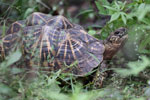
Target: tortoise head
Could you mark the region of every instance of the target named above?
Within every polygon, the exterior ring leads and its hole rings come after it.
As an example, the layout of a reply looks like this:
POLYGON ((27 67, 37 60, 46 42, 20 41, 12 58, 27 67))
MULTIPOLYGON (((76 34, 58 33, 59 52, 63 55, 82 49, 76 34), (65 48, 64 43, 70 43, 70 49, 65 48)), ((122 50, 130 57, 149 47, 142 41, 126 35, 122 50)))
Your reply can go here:
POLYGON ((107 42, 110 42, 115 45, 122 45, 127 38, 128 37, 127 33, 127 29, 122 27, 118 29, 111 33, 109 37, 107 38, 107 42))
POLYGON ((109 36, 104 44, 105 46, 104 59, 111 59, 116 52, 124 45, 126 40, 127 40, 128 36, 127 33, 127 29, 122 27, 118 29, 117 29, 109 35, 109 36))

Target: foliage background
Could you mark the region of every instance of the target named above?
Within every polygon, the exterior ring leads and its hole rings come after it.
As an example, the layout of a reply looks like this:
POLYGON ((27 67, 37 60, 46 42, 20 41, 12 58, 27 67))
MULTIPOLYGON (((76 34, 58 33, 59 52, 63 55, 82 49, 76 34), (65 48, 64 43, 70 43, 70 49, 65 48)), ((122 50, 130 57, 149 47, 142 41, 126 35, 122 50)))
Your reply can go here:
POLYGON ((2 33, 0 36, 1 40, 5 33, 11 23, 17 20, 21 20, 27 18, 27 16, 33 12, 41 12, 53 15, 61 14, 67 17, 71 22, 77 23, 81 25, 87 30, 89 34, 94 36, 99 39, 104 39, 108 36, 110 32, 120 27, 127 27, 128 31, 129 38, 124 48, 118 52, 118 53, 110 62, 110 68, 106 70, 111 70, 110 74, 104 82, 103 88, 96 88, 92 86, 92 83, 87 85, 83 85, 82 82, 77 81, 75 77, 71 76, 67 77, 59 71, 57 73, 53 73, 49 76, 43 72, 35 72, 39 75, 31 82, 25 79, 26 72, 20 69, 16 68, 10 68, 10 66, 16 62, 21 59, 21 54, 19 50, 13 52, 7 57, 5 61, 1 61, 0 68, 0 100, 105 100, 146 100, 150 99, 150 35, 150 0, 86 0, 80 0, 76 1, 72 0, 33 0, 0 0, 0 29, 2 33), (65 82, 66 86, 61 84, 65 82), (17 74, 21 72, 24 74, 17 74))

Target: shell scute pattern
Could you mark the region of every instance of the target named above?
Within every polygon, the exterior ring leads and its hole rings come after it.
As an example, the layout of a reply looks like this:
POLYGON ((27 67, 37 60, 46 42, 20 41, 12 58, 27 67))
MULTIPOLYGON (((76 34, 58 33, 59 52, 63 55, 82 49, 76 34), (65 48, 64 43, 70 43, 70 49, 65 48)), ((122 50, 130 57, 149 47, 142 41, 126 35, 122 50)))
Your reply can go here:
POLYGON ((27 26, 42 25, 46 25, 44 24, 50 19, 47 15, 40 13, 40 14, 36 12, 32 14, 27 18, 26 23, 27 26))
POLYGON ((15 34, 9 34, 4 38, 2 39, 3 43, 3 50, 2 51, 6 52, 5 53, 4 55, 8 53, 8 51, 12 49, 15 45, 16 40, 17 42, 18 36, 15 34), (4 50, 5 50, 6 51, 4 51, 4 50))
POLYGON ((60 15, 58 16, 56 16, 50 19, 47 23, 48 26, 51 26, 57 29, 65 29, 72 28, 73 27, 72 23, 71 23, 64 17, 60 15))
POLYGON ((22 21, 17 21, 12 24, 7 31, 6 35, 7 34, 10 34, 19 32, 20 31, 23 26, 24 28, 25 22, 24 20, 20 20, 22 21))
MULTIPOLYGON (((49 17, 48 15, 40 13, 33 13, 33 14, 29 16, 25 22, 25 27, 23 27, 22 36, 23 34, 23 39, 24 51, 33 58, 38 56, 42 65, 47 66, 49 66, 50 70, 57 70, 63 68, 67 65, 67 66, 71 65, 75 66, 66 70, 71 70, 74 74, 79 75, 83 75, 89 72, 94 68, 98 66, 103 59, 103 54, 105 49, 103 43, 99 41, 93 37, 87 34, 87 32, 79 25, 73 24, 63 16, 59 16, 49 17)), ((12 28, 14 29, 12 32, 12 34, 17 26, 13 26, 12 28)))

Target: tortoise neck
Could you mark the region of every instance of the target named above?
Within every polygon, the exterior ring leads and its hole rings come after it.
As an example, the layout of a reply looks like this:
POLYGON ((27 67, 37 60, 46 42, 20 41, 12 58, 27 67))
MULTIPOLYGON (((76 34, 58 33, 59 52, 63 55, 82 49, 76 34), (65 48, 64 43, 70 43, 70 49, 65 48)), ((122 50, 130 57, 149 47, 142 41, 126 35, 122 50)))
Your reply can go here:
POLYGON ((118 51, 121 47, 121 44, 112 44, 114 43, 104 41, 105 49, 104 56, 104 60, 108 60, 112 59, 112 58, 118 51))

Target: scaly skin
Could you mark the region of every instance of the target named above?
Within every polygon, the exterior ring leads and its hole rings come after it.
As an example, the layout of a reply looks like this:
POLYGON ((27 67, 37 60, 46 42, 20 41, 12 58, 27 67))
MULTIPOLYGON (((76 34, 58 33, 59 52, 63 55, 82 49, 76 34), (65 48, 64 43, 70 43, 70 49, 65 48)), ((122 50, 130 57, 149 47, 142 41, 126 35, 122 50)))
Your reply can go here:
POLYGON ((127 31, 126 29, 121 27, 121 28, 118 29, 110 34, 111 35, 107 38, 108 39, 104 41, 105 49, 104 55, 104 59, 101 64, 96 73, 95 78, 94 76, 93 81, 94 87, 98 88, 101 87, 102 87, 103 81, 107 76, 106 70, 108 67, 108 65, 107 64, 110 59, 112 59, 112 57, 116 54, 119 49, 120 51, 120 49, 124 44, 128 37, 127 33, 126 35, 127 31))

